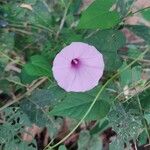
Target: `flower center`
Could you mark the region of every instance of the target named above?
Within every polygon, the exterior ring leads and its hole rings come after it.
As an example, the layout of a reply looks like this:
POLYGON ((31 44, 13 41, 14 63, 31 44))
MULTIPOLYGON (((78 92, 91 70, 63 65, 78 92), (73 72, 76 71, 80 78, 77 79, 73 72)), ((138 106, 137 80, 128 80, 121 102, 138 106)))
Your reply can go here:
POLYGON ((80 63, 79 59, 77 58, 73 59, 72 59, 71 63, 72 67, 78 67, 80 63))

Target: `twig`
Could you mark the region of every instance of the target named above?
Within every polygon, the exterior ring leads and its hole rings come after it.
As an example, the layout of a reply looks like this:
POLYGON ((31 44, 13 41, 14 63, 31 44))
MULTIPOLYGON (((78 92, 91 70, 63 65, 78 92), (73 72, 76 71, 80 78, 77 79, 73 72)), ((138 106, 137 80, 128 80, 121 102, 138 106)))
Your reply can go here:
POLYGON ((21 83, 22 82, 18 82, 14 80, 8 79, 10 78, 5 78, 7 81, 15 84, 20 86, 28 88, 27 87, 26 85, 21 83))
POLYGON ((135 140, 134 144, 135 150, 138 150, 137 145, 135 140))
POLYGON ((47 80, 47 78, 43 78, 35 84, 29 91, 25 92, 25 93, 14 100, 9 102, 0 108, 0 112, 6 108, 14 104, 15 103, 19 102, 19 101, 25 97, 30 94, 38 87, 42 84, 47 80))
POLYGON ((70 0, 66 8, 62 19, 58 30, 56 34, 56 39, 57 39, 64 25, 68 11, 69 8, 71 3, 71 0, 70 0))
POLYGON ((13 63, 17 64, 21 66, 24 64, 19 61, 18 63, 17 60, 15 60, 8 56, 4 53, 1 51, 0 52, 0 57, 1 55, 9 60, 13 63))
POLYGON ((18 32, 29 35, 33 35, 33 33, 25 30, 14 28, 10 28, 9 30, 14 32, 18 32))
POLYGON ((150 8, 150 6, 143 8, 138 10, 134 12, 130 12, 129 15, 130 17, 130 15, 134 15, 135 14, 143 11, 150 8))
MULTIPOLYGON (((140 61, 140 59, 137 61, 144 63, 149 63, 150 65, 150 60, 146 59, 141 59, 140 61)), ((124 55, 120 55, 123 59, 127 59, 134 60, 136 58, 129 57, 124 55)))
MULTIPOLYGON (((146 83, 146 86, 142 89, 139 91, 137 92, 140 93, 149 88, 150 88, 150 86, 149 81, 147 85, 146 83)), ((128 98, 124 101, 122 102, 125 103, 135 96, 137 93, 133 95, 128 98)))

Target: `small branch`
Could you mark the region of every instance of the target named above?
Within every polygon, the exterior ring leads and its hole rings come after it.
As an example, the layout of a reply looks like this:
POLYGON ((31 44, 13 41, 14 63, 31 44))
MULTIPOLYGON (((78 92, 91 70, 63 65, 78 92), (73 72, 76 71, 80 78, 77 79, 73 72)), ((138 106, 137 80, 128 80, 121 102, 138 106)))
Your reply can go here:
POLYGON ((71 0, 70 0, 66 8, 62 19, 58 30, 56 34, 56 40, 57 40, 62 29, 64 25, 68 11, 69 8, 71 3, 71 0))
POLYGON ((9 30, 14 32, 18 32, 29 35, 33 35, 33 33, 25 30, 14 28, 10 28, 9 30))
POLYGON ((30 91, 28 91, 14 100, 9 102, 0 108, 0 112, 4 110, 6 108, 14 104, 15 103, 19 102, 20 100, 29 95, 38 87, 42 84, 47 80, 47 78, 43 78, 34 85, 32 86, 34 87, 30 87, 32 88, 28 90, 30 91))
POLYGON ((138 150, 137 145, 135 140, 134 144, 135 150, 138 150))
POLYGON ((138 10, 134 12, 130 12, 129 15, 130 17, 130 15, 134 15, 135 14, 143 11, 150 8, 150 6, 143 8, 138 10))
POLYGON ((18 82, 14 80, 8 79, 10 78, 5 78, 7 81, 15 84, 20 86, 28 88, 27 87, 26 85, 21 83, 22 82, 18 82))
POLYGON ((0 52, 0 56, 4 57, 11 61, 13 63, 17 64, 21 66, 24 64, 20 62, 20 61, 12 59, 11 57, 7 56, 7 54, 6 54, 1 51, 0 52))
MULTIPOLYGON (((146 59, 139 59, 138 61, 143 63, 147 63, 150 64, 150 60, 146 59)), ((129 57, 124 55, 120 55, 123 59, 127 59, 134 60, 136 58, 129 57)))

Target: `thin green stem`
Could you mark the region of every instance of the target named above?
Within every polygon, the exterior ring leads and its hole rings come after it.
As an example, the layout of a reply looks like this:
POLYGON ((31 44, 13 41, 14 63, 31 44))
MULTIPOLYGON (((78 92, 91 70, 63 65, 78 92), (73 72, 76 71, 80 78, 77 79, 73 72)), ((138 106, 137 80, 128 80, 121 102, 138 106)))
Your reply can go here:
POLYGON ((127 66, 121 70, 120 70, 108 80, 107 81, 101 88, 94 99, 92 103, 82 118, 78 123, 72 130, 69 134, 65 136, 62 140, 55 144, 54 146, 50 147, 50 144, 49 144, 43 149, 46 150, 48 147, 48 150, 51 150, 56 147, 62 143, 71 136, 74 132, 80 125, 84 120, 90 112, 96 102, 103 91, 108 84, 112 82, 110 81, 113 81, 119 74, 123 72, 128 68, 133 65, 136 61, 146 54, 149 50, 150 49, 146 49, 140 56, 133 61, 127 66))
POLYGON ((22 23, 12 23, 14 22, 10 23, 9 22, 9 26, 19 28, 20 27, 21 28, 25 28, 30 27, 37 30, 40 29, 42 29, 49 32, 49 33, 53 33, 53 30, 49 28, 39 24, 33 25, 35 24, 29 24, 25 25, 22 23))
POLYGON ((6 80, 10 82, 15 84, 16 85, 23 86, 21 87, 26 87, 27 89, 27 86, 26 85, 21 83, 22 82, 18 82, 14 80, 8 79, 10 78, 5 78, 6 80))
POLYGON ((6 58, 12 62, 21 66, 24 65, 20 62, 18 62, 18 61, 13 59, 1 51, 0 50, 0 55, 1 55, 6 58))

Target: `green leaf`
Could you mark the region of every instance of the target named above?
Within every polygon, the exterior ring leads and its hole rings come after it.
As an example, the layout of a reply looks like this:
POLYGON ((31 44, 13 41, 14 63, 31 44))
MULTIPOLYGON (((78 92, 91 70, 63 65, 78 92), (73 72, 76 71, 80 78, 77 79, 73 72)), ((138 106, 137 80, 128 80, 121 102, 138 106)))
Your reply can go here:
POLYGON ((63 38, 65 41, 65 43, 69 44, 69 43, 77 41, 75 42, 79 41, 82 41, 82 36, 80 34, 76 34, 73 30, 68 29, 64 29, 62 33, 63 38))
POLYGON ((90 131, 81 131, 80 136, 79 134, 78 145, 78 150, 102 150, 102 142, 99 136, 100 135, 95 135, 91 136, 89 132, 90 131))
MULTIPOLYGON (((141 80, 141 76, 142 70, 140 66, 136 66, 132 68, 130 67, 124 71, 120 74, 120 83, 122 87, 129 86, 131 83, 133 87, 134 82, 135 84, 141 80)), ((125 62, 121 67, 119 70, 121 70, 126 67, 127 67, 127 63, 125 62)))
POLYGON ((25 3, 29 3, 29 4, 33 5, 38 1, 36 0, 24 0, 25 3))
POLYGON ((36 142, 32 143, 26 142, 21 141, 19 144, 17 140, 13 140, 15 141, 9 141, 5 146, 3 150, 18 150, 16 149, 21 150, 36 150, 38 149, 34 146, 36 142))
POLYGON ((19 2, 13 3, 8 3, 7 8, 8 6, 7 10, 9 8, 10 10, 8 14, 9 18, 13 18, 13 20, 18 22, 19 21, 23 22, 27 22, 31 24, 38 25, 42 25, 46 27, 49 27, 51 24, 52 19, 51 14, 49 10, 51 8, 49 8, 45 5, 43 1, 39 0, 41 1, 33 0, 35 1, 31 0, 27 0, 23 2, 26 4, 28 4, 32 6, 32 11, 28 9, 20 7, 20 5, 23 3, 19 2))
MULTIPOLYGON (((95 96, 92 95, 88 93, 77 93, 79 94, 73 93, 69 93, 63 101, 57 104, 54 108, 49 114, 51 115, 62 116, 66 117, 67 116, 71 118, 80 119, 81 119, 86 112, 90 106, 92 102, 95 97, 95 96)), ((110 108, 110 105, 108 101, 107 100, 109 99, 108 96, 102 95, 97 101, 87 117, 86 116, 86 120, 92 120, 101 119, 106 116, 110 108)))
POLYGON ((138 145, 141 146, 146 144, 147 142, 148 136, 146 130, 142 130, 144 131, 139 135, 138 140, 138 145))
POLYGON ((33 13, 31 14, 31 11, 28 15, 29 21, 34 24, 39 24, 49 27, 51 24, 51 20, 52 20, 51 16, 52 16, 49 10, 51 8, 47 8, 50 6, 47 7, 44 3, 43 1, 37 1, 35 5, 33 5, 33 11, 32 11, 33 13))
POLYGON ((147 9, 141 12, 144 18, 145 19, 149 21, 150 21, 150 9, 147 9))
POLYGON ((43 111, 43 109, 54 105, 60 100, 64 97, 64 91, 58 87, 53 87, 47 90, 43 89, 39 89, 33 92, 31 96, 26 98, 27 99, 22 100, 20 106, 22 109, 28 116, 31 122, 34 123, 39 126, 45 126, 49 124, 51 124, 53 125, 52 119, 50 119, 47 116, 46 112, 43 111))
POLYGON ((118 136, 118 138, 112 141, 109 146, 109 150, 124 150, 124 142, 122 140, 122 138, 121 140, 118 136))
POLYGON ((144 117, 147 121, 147 122, 150 126, 150 114, 149 113, 145 113, 144 116, 144 117))
POLYGON ((82 0, 75 0, 77 1, 73 1, 70 9, 72 10, 70 11, 74 14, 77 14, 79 10, 82 3, 82 0))
POLYGON ((14 33, 8 32, 2 32, 4 33, 0 33, 0 51, 5 50, 13 50, 14 46, 14 33))
POLYGON ((3 79, 1 80, 0 81, 0 90, 2 90, 2 91, 7 93, 8 92, 9 93, 11 89, 9 86, 10 85, 8 81, 9 80, 3 79))
POLYGON ((119 9, 117 9, 119 13, 120 13, 122 17, 125 17, 129 11, 129 10, 132 5, 134 1, 135 0, 118 0, 117 3, 117 8, 119 9))
POLYGON ((117 133, 118 139, 119 140, 125 142, 123 143, 127 143, 131 140, 136 140, 141 131, 142 127, 143 127, 141 122, 141 118, 140 116, 136 116, 132 115, 132 113, 130 111, 128 112, 127 113, 123 105, 119 104, 115 106, 114 106, 112 110, 109 112, 108 117, 110 125, 111 127, 112 125, 112 129, 117 133))
POLYGON ((136 83, 137 81, 141 80, 142 74, 142 70, 141 66, 136 66, 132 68, 132 83, 136 83))
POLYGON ((59 146, 59 149, 57 150, 67 150, 67 148, 63 145, 59 146))
POLYGON ((150 35, 150 28, 146 26, 142 25, 132 25, 134 26, 129 26, 128 28, 135 33, 135 34, 143 39, 144 39, 144 41, 148 44, 150 44, 150 37, 149 39, 150 35))
POLYGON ((23 84, 29 84, 34 80, 38 78, 38 76, 34 76, 27 74, 26 70, 25 69, 24 67, 21 71, 20 75, 21 81, 23 84))
POLYGON ((105 29, 112 28, 117 25, 120 21, 120 18, 118 12, 115 10, 110 10, 112 9, 114 4, 115 4, 116 0, 95 0, 83 13, 79 23, 78 28, 89 29, 98 29, 96 28, 105 29))
POLYGON ((20 135, 21 135, 25 132, 24 127, 24 126, 29 127, 31 127, 31 123, 28 118, 26 114, 24 113, 23 112, 20 108, 16 107, 8 107, 4 109, 3 114, 3 118, 5 121, 5 123, 0 125, 0 144, 4 145, 3 146, 3 150, 12 150, 16 149, 27 150, 35 150, 37 149, 35 140, 28 142, 22 141, 20 135))
POLYGON ((148 90, 143 91, 139 96, 140 101, 143 109, 149 112, 150 110, 150 103, 149 99, 150 95, 150 89, 146 89, 148 90))
POLYGON ((24 65, 24 68, 27 74, 31 76, 48 76, 48 77, 52 75, 52 74, 49 61, 43 56, 37 55, 35 55, 31 57, 30 62, 24 65))
MULTIPOLYGON (((128 85, 130 82, 131 84, 132 79, 131 72, 131 68, 130 67, 124 71, 120 74, 120 83, 122 87, 124 87, 128 85)), ((121 67, 120 70, 121 70, 127 66, 127 65, 126 61, 121 67)))
POLYGON ((138 49, 134 46, 130 46, 128 50, 128 56, 135 59, 138 57, 139 57, 139 55, 143 52, 139 49, 138 49))
POLYGON ((85 39, 85 43, 86 42, 94 46, 104 55, 105 69, 106 70, 113 71, 117 69, 121 66, 122 62, 119 55, 117 53, 118 50, 125 45, 126 41, 124 34, 120 31, 114 30, 101 30, 103 31, 98 31, 98 32, 87 39, 85 39))
POLYGON ((98 134, 96 133, 100 134, 109 127, 109 122, 107 118, 106 117, 100 120, 100 123, 99 123, 93 128, 92 129, 90 132, 90 134, 98 134))

